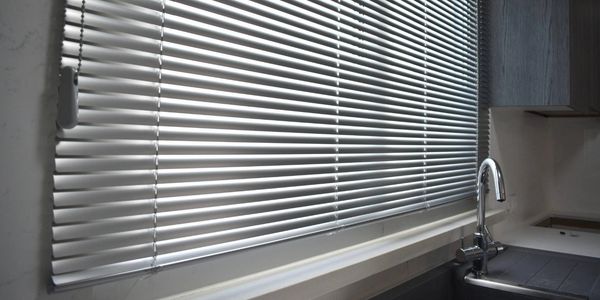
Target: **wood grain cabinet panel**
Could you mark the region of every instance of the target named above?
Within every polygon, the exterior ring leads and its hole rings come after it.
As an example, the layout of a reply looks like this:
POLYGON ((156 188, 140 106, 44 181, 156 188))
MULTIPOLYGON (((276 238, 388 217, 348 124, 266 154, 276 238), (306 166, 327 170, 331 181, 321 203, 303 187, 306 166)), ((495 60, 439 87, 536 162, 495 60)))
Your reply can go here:
POLYGON ((491 107, 519 107, 549 115, 585 115, 600 112, 600 1, 594 0, 488 0, 489 58, 489 83, 491 107))

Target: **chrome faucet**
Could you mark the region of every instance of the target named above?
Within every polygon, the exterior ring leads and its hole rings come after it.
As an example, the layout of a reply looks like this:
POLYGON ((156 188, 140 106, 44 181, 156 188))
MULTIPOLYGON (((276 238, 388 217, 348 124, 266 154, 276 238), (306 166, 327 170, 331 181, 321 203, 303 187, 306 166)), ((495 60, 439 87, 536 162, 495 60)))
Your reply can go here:
POLYGON ((478 171, 477 180, 477 201, 478 205, 477 214, 477 226, 474 235, 474 246, 465 249, 461 248, 457 250, 456 255, 458 260, 464 262, 469 261, 473 261, 472 271, 477 278, 487 274, 487 259, 496 255, 503 251, 506 248, 500 243, 495 241, 487 228, 485 220, 485 189, 489 174, 492 174, 495 191, 496 200, 502 202, 506 200, 504 183, 502 173, 496 161, 491 158, 486 158, 481 164, 478 171))

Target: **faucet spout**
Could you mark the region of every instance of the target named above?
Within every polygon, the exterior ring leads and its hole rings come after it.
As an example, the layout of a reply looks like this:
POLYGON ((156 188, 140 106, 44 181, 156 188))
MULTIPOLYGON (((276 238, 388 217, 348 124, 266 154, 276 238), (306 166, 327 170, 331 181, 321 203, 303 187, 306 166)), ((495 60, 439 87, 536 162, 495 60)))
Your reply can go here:
MULTIPOLYGON (((481 164, 478 173, 477 183, 478 187, 478 191, 481 186, 485 184, 488 176, 488 172, 492 174, 495 191, 496 201, 502 202, 506 200, 504 181, 502 173, 500 167, 494 159, 490 158, 486 158, 481 164)), ((478 193, 478 202, 480 196, 478 193)))
POLYGON ((486 158, 481 164, 478 171, 477 180, 477 201, 478 205, 477 218, 477 231, 482 234, 485 230, 485 185, 490 174, 492 178, 495 191, 495 196, 497 201, 502 202, 506 200, 505 187, 502 173, 500 167, 494 159, 490 158, 486 158))
POLYGON ((504 179, 498 163, 493 159, 488 157, 482 161, 477 174, 477 232, 482 234, 486 231, 485 224, 485 184, 490 174, 493 180, 494 187, 496 194, 496 201, 503 202, 506 198, 506 192, 504 186, 504 179))
POLYGON ((502 202, 506 200, 506 195, 503 177, 499 165, 491 158, 486 158, 480 165, 477 176, 477 227, 474 236, 474 246, 466 249, 459 249, 457 252, 457 258, 469 258, 473 259, 473 266, 472 270, 476 277, 479 278, 487 273, 487 261, 490 253, 495 254, 500 252, 505 248, 499 243, 494 241, 486 226, 485 217, 485 186, 488 180, 489 176, 491 176, 495 191, 495 197, 497 201, 502 202))

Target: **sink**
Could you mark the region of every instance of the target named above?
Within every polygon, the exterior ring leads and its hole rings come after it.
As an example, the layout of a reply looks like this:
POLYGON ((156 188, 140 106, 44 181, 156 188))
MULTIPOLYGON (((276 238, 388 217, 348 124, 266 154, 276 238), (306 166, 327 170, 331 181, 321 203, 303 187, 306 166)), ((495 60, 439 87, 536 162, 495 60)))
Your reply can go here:
POLYGON ((461 299, 470 299, 474 298, 479 299, 538 299, 561 300, 585 300, 590 298, 585 296, 577 295, 561 292, 523 286, 508 282, 505 282, 491 278, 477 278, 472 274, 467 274, 464 278, 464 284, 468 287, 463 287, 463 291, 461 299))
POLYGON ((469 264, 448 263, 372 298, 374 299, 459 300, 482 299, 486 300, 555 299, 583 299, 600 300, 600 259, 596 258, 525 248, 508 246, 506 251, 490 260, 488 266, 488 273, 485 278, 478 279, 471 276, 465 276, 468 272, 469 264))

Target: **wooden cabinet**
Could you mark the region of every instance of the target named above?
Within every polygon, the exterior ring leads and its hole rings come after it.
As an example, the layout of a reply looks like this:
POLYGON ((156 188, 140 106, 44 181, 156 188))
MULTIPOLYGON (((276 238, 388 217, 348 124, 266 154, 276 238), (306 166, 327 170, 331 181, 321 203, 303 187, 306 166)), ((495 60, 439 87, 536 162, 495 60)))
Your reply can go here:
POLYGON ((489 49, 489 87, 491 107, 518 107, 548 115, 562 114, 592 114, 600 112, 600 1, 596 0, 488 0, 488 11, 489 49))

